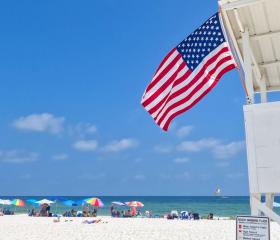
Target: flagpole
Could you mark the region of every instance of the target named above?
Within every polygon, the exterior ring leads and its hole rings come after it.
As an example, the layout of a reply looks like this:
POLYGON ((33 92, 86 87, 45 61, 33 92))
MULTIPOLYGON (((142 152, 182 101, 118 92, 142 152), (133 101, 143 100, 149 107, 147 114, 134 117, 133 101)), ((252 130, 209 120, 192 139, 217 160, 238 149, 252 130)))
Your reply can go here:
MULTIPOLYGON (((228 18, 226 11, 221 8, 221 6, 219 6, 219 13, 222 20, 224 19, 225 21, 225 25, 228 27, 226 28, 222 25, 223 28, 226 34, 225 35, 231 48, 233 56, 235 60, 237 67, 238 72, 240 77, 243 88, 246 95, 247 102, 249 103, 251 102, 246 85, 246 83, 244 77, 242 73, 242 66, 243 64, 241 54, 238 49, 237 43, 235 40, 234 35, 232 31, 231 25, 228 18)), ((222 23, 223 23, 223 21, 221 21, 222 23)))

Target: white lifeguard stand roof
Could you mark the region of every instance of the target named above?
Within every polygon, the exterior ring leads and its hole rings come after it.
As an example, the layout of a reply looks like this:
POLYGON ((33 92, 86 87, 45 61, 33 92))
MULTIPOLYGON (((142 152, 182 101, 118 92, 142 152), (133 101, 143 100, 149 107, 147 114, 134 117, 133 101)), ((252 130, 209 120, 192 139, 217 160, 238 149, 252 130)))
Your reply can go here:
POLYGON ((280 91, 280 35, 280 0, 220 0, 219 3, 223 17, 225 26, 230 36, 231 37, 242 67, 245 70, 247 66, 244 57, 246 49, 249 50, 246 46, 246 34, 248 34, 249 42, 250 40, 251 58, 253 67, 252 80, 253 89, 250 89, 250 83, 246 83, 249 95, 253 95, 251 91, 255 93, 275 91, 280 91))
POLYGON ((275 195, 280 193, 280 131, 279 127, 280 117, 280 102, 270 103, 267 102, 267 92, 276 91, 280 91, 280 0, 220 0, 219 5, 225 29, 230 43, 236 59, 238 59, 240 71, 247 96, 248 104, 244 106, 244 114, 246 134, 246 139, 250 192, 250 199, 252 215, 259 215, 262 213, 275 220, 280 224, 280 216, 273 212, 273 200, 275 195), (255 104, 255 94, 260 92, 261 100, 261 104, 255 104), (261 202, 261 196, 265 196, 266 200, 265 204, 261 202))

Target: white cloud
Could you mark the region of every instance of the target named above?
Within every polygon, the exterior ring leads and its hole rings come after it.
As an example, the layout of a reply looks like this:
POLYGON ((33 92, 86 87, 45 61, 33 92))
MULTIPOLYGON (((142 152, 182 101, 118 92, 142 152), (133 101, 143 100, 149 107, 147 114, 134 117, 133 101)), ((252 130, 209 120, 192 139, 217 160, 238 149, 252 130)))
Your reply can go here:
POLYGON ((172 146, 168 146, 158 145, 154 147, 154 150, 157 152, 162 153, 166 154, 164 153, 169 153, 173 151, 173 147, 172 146))
POLYGON ((61 161, 66 160, 67 160, 69 156, 67 154, 63 153, 60 154, 58 154, 51 157, 55 160, 61 161))
POLYGON ((0 162, 4 163, 19 164, 28 163, 37 161, 39 156, 38 154, 34 152, 30 152, 15 150, 10 150, 6 151, 0 151, 0 162))
POLYGON ((114 141, 105 146, 103 150, 107 152, 117 152, 133 148, 137 147, 138 143, 137 141, 133 139, 127 138, 128 139, 123 139, 114 141))
POLYGON ((142 174, 137 174, 139 175, 135 175, 134 178, 135 180, 142 181, 146 179, 146 176, 142 174))
POLYGON ((218 145, 219 143, 219 141, 215 139, 210 138, 208 139, 203 139, 196 141, 185 141, 181 143, 178 147, 179 152, 180 151, 187 152, 197 152, 214 147, 218 145))
POLYGON ((180 128, 177 130, 177 136, 180 137, 185 137, 189 135, 194 128, 193 126, 184 126, 180 128))
POLYGON ((182 157, 180 158, 176 158, 172 161, 179 164, 182 163, 186 163, 190 161, 190 159, 186 157, 182 157))
POLYGON ((73 145, 73 146, 76 150, 83 151, 94 151, 96 150, 98 146, 98 142, 95 140, 80 140, 76 142, 73 145))
POLYGON ((222 145, 222 144, 216 146, 213 150, 214 156, 219 159, 225 159, 230 158, 237 154, 245 148, 245 142, 243 141, 237 141, 235 142, 230 142, 232 143, 222 145))
POLYGON ((72 125, 68 126, 68 133, 71 135, 78 135, 79 137, 83 137, 89 134, 93 134, 97 132, 97 128, 94 124, 86 123, 79 123, 75 125, 72 125))
POLYGON ((41 114, 33 114, 23 117, 21 117, 17 119, 13 122, 13 126, 18 129, 21 130, 29 131, 44 132, 49 132, 53 134, 57 134, 63 130, 63 126, 65 119, 62 117, 56 117, 53 115, 49 113, 43 113, 41 114))
POLYGON ((216 159, 228 159, 234 156, 244 149, 245 145, 244 141, 234 141, 230 143, 226 144, 224 144, 219 140, 211 138, 207 138, 209 139, 202 139, 195 141, 185 141, 178 145, 177 149, 180 151, 187 152, 198 152, 206 150, 210 151, 216 159))

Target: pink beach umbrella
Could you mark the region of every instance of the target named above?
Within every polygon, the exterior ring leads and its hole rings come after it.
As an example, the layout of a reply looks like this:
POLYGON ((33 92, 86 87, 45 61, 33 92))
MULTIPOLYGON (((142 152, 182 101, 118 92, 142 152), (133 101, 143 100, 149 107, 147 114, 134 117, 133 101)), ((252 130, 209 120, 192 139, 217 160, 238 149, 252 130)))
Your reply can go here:
POLYGON ((130 207, 144 207, 144 204, 142 202, 136 201, 132 201, 130 202, 126 202, 126 205, 130 207))

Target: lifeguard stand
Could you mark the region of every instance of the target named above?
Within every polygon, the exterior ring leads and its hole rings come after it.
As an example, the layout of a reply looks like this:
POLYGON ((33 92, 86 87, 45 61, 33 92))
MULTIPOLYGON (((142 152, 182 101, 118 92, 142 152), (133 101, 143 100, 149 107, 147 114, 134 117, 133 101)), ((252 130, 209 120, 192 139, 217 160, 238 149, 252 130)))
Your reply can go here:
POLYGON ((280 0, 220 0, 219 4, 224 26, 236 57, 239 61, 240 72, 244 77, 244 86, 247 96, 247 105, 244 106, 244 113, 246 137, 250 198, 251 214, 256 216, 263 214, 276 221, 280 224, 280 216, 273 211, 274 196, 280 193, 280 102, 268 102, 267 98, 267 94, 272 91, 280 91, 280 0), (260 94, 260 103, 256 102, 255 94, 260 94), (265 196, 265 203, 261 202, 261 196, 265 196))

